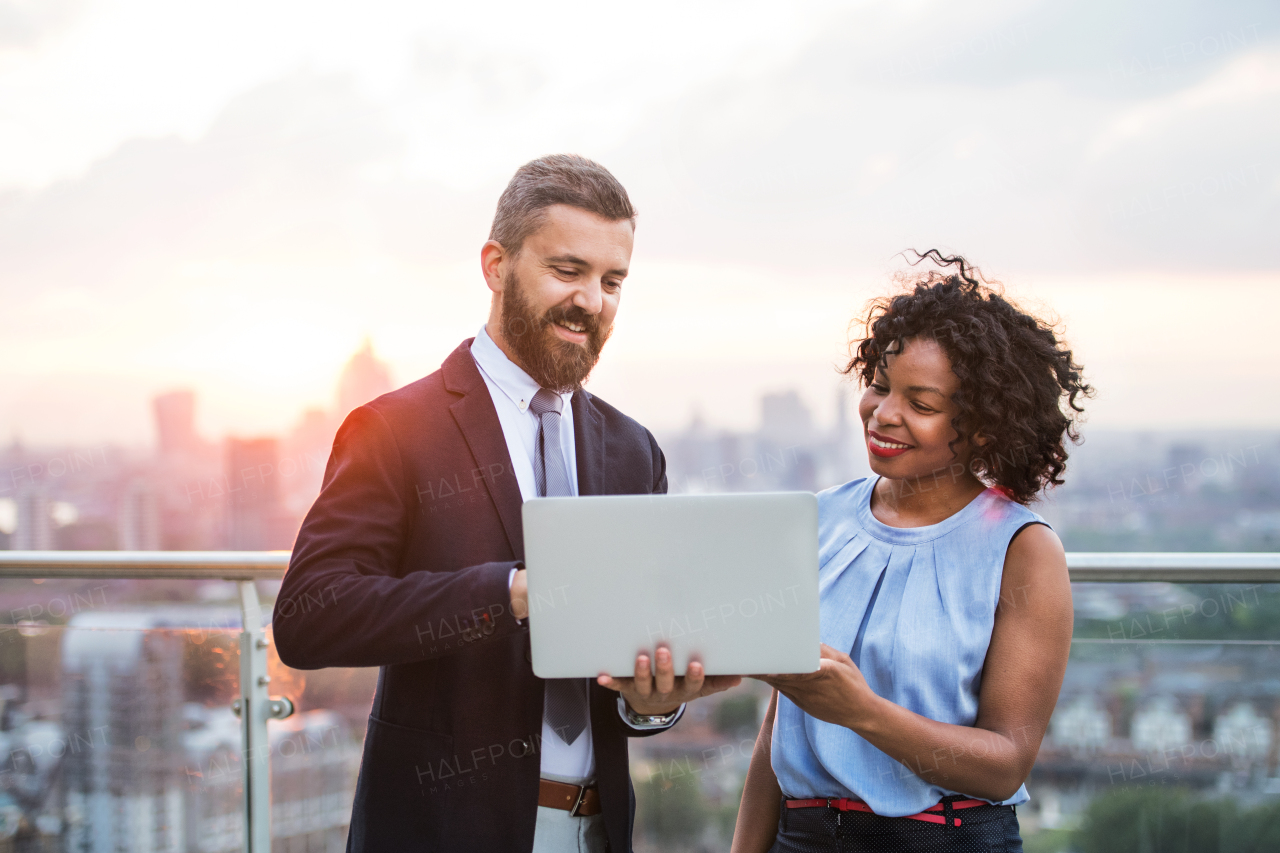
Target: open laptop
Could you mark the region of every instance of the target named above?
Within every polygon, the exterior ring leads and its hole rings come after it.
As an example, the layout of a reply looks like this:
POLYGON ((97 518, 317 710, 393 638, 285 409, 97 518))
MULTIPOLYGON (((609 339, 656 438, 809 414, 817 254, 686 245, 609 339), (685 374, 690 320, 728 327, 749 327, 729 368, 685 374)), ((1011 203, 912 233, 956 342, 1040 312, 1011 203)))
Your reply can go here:
POLYGON ((533 671, 542 678, 594 677, 604 672, 617 677, 632 676, 636 654, 664 642, 671 648, 676 674, 683 675, 691 658, 701 659, 707 675, 814 672, 819 666, 817 499, 812 493, 753 493, 755 494, 604 496, 535 499, 522 504, 529 600, 533 671))

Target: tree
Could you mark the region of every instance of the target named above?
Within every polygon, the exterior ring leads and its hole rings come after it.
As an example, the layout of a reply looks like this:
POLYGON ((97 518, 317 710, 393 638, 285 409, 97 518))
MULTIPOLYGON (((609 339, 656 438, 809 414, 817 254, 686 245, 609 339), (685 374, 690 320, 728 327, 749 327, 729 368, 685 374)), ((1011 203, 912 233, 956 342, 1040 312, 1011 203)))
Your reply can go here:
POLYGON ((1242 811, 1234 800, 1196 800, 1187 789, 1159 786, 1119 788, 1094 797, 1088 808, 1076 840, 1081 853, 1258 853, 1280 850, 1280 802, 1242 811))

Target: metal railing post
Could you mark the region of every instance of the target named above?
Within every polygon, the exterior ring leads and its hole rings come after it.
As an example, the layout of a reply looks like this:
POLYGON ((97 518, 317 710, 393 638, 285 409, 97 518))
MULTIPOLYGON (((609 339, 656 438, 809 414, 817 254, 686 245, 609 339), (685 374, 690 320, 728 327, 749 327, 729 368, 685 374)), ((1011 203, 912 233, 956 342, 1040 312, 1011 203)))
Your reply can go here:
POLYGON ((238 582, 242 619, 242 632, 240 638, 240 687, 239 708, 241 724, 244 819, 244 849, 246 853, 269 853, 271 844, 270 805, 270 774, 267 720, 273 716, 268 694, 267 651, 268 643, 262 627, 262 610, 254 580, 243 580, 238 582))

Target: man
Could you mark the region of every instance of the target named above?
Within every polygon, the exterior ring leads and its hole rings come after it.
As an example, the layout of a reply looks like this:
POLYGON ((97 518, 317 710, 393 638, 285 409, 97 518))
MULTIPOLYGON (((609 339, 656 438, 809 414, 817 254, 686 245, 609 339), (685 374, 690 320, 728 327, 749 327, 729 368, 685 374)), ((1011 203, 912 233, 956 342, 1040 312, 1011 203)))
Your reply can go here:
POLYGON ((302 525, 272 621, 280 659, 292 667, 381 666, 365 743, 348 844, 351 851, 480 851, 484 853, 629 852, 635 802, 629 779, 626 737, 652 734, 674 725, 685 701, 731 687, 738 679, 704 677, 698 665, 676 679, 667 649, 637 656, 634 678, 540 680, 531 669, 520 503, 540 496, 666 492, 665 459, 649 431, 581 388, 612 329, 632 250, 635 214, 625 190, 605 168, 578 156, 558 155, 533 161, 518 170, 499 201, 489 240, 481 250, 481 268, 492 295, 490 316, 475 338, 463 342, 435 373, 352 411, 337 434, 320 496, 302 525))

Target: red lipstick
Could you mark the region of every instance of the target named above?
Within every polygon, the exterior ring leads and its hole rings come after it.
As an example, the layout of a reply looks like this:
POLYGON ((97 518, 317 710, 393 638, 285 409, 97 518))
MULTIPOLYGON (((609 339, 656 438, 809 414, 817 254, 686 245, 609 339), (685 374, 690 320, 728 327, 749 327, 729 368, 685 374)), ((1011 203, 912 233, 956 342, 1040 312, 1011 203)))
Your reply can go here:
POLYGON ((867 434, 867 445, 870 453, 881 458, 890 458, 898 456, 914 447, 904 442, 896 441, 868 429, 867 434))

